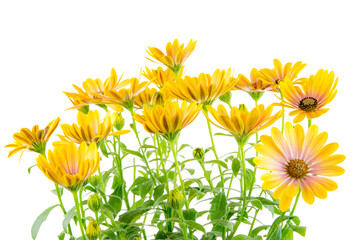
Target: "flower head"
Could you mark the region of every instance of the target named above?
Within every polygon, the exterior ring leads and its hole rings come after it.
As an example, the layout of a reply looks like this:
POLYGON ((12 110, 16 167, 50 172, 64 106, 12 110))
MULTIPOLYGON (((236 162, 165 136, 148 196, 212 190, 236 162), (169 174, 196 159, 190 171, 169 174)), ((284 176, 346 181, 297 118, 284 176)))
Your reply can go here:
POLYGON ((201 104, 197 105, 195 101, 189 105, 184 101, 180 107, 177 102, 169 100, 165 100, 164 106, 158 105, 148 108, 145 104, 143 111, 143 116, 135 113, 135 120, 143 124, 144 129, 150 133, 156 133, 160 134, 169 141, 173 141, 181 130, 191 123, 198 115, 201 110, 202 106, 201 104))
POLYGON ((90 218, 88 226, 86 230, 86 236, 88 240, 97 240, 101 233, 101 229, 100 229, 99 225, 96 220, 90 218))
POLYGON ((266 190, 276 188, 272 196, 277 199, 280 198, 280 210, 284 212, 288 210, 294 197, 298 194, 299 184, 303 198, 308 204, 312 204, 315 200, 315 196, 324 200, 327 196, 327 191, 333 191, 337 189, 337 184, 332 180, 322 176, 338 176, 344 173, 344 169, 337 165, 345 160, 345 156, 340 154, 333 154, 338 148, 338 143, 330 143, 325 145, 328 135, 326 132, 318 133, 318 126, 312 125, 305 134, 301 124, 294 127, 288 121, 285 125, 285 131, 284 135, 276 128, 272 128, 271 136, 262 135, 260 139, 263 144, 254 147, 262 156, 254 157, 254 163, 256 163, 258 168, 264 169, 271 172, 265 174, 260 178, 264 181, 262 188, 266 190))
MULTIPOLYGON (((169 68, 165 70, 162 69, 162 67, 158 67, 155 71, 154 69, 150 70, 150 69, 146 67, 146 73, 145 71, 141 74, 144 76, 151 82, 158 86, 160 88, 162 88, 165 84, 166 82, 171 80, 173 81, 177 80, 175 78, 175 74, 169 68)), ((179 71, 177 75, 178 78, 182 77, 183 73, 183 66, 179 71)))
POLYGON ((187 76, 183 79, 179 78, 176 82, 172 81, 168 81, 165 85, 166 89, 168 89, 170 95, 175 98, 189 102, 195 101, 206 105, 210 104, 218 98, 233 88, 237 81, 235 78, 231 78, 231 69, 221 71, 217 69, 212 76, 208 74, 201 73, 198 77, 191 77, 187 76))
POLYGON ((235 138, 240 145, 244 145, 249 140, 250 136, 261 130, 266 128, 271 125, 282 116, 282 110, 278 112, 271 116, 273 108, 274 107, 270 106, 264 109, 264 105, 260 105, 248 112, 245 106, 239 106, 242 108, 232 107, 229 115, 227 111, 223 105, 219 104, 217 110, 211 106, 207 106, 207 109, 215 120, 217 121, 217 123, 213 122, 205 113, 205 115, 214 125, 231 133, 235 138))
MULTIPOLYGON (((191 54, 194 50, 195 49, 196 41, 190 40, 187 46, 185 48, 184 44, 181 44, 181 46, 176 38, 173 43, 169 42, 167 43, 166 48, 166 56, 160 49, 153 47, 149 47, 147 51, 147 52, 151 57, 160 62, 166 66, 177 75, 186 60, 191 54)), ((148 58, 147 58, 148 60, 152 61, 154 61, 148 58)))
POLYGON ((291 80, 294 80, 300 72, 306 65, 307 64, 303 64, 300 60, 293 65, 289 62, 283 67, 281 63, 278 59, 274 59, 274 64, 275 68, 273 69, 261 69, 260 72, 261 74, 257 77, 261 80, 266 83, 269 83, 274 89, 278 87, 279 83, 284 80, 287 75, 291 80))
POLYGON ((296 109, 288 115, 293 116, 297 115, 292 122, 296 123, 300 123, 306 116, 309 119, 317 118, 327 112, 330 108, 325 108, 323 107, 333 100, 337 92, 336 88, 338 80, 338 78, 335 79, 334 72, 329 72, 322 69, 317 72, 317 75, 311 75, 309 79, 304 79, 301 83, 301 88, 293 84, 288 78, 282 83, 280 83, 280 88, 283 95, 285 99, 280 103, 275 105, 296 109))
POLYGON ((40 155, 37 159, 37 164, 41 171, 52 181, 62 186, 70 191, 77 191, 81 186, 83 182, 87 180, 87 178, 95 173, 99 166, 100 160, 100 156, 97 150, 96 143, 92 142, 89 146, 84 142, 77 148, 74 142, 64 142, 55 146, 53 151, 49 150, 48 153, 48 160, 44 155, 40 155))
POLYGON ((10 151, 8 157, 10 157, 16 153, 22 150, 23 152, 26 150, 32 151, 41 154, 45 154, 46 144, 50 137, 57 127, 60 121, 59 117, 52 121, 43 129, 39 129, 38 125, 35 125, 31 130, 26 128, 22 128, 19 133, 15 133, 13 137, 15 141, 13 144, 9 144, 4 147, 10 147, 15 149, 10 151))
POLYGON ((128 130, 122 130, 111 133, 116 119, 116 113, 110 114, 109 110, 105 117, 104 121, 101 121, 101 117, 98 111, 96 110, 94 111, 89 111, 87 115, 81 112, 78 112, 77 119, 78 125, 74 124, 72 126, 68 124, 62 124, 61 127, 65 136, 59 136, 62 141, 72 141, 79 144, 83 142, 89 143, 94 142, 99 143, 108 136, 121 135, 131 132, 128 130))

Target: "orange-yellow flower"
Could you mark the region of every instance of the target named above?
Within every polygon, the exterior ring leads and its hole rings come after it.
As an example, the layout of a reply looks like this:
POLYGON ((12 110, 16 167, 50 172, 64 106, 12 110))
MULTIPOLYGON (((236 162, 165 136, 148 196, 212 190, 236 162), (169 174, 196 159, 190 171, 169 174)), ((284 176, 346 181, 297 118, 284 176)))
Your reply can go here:
POLYGON ((254 108, 249 112, 245 109, 240 109, 236 107, 232 107, 229 115, 227 111, 223 105, 219 104, 217 110, 211 106, 207 106, 207 109, 215 120, 218 122, 216 123, 213 121, 205 114, 206 117, 216 126, 229 132, 234 136, 237 141, 239 145, 243 145, 247 143, 248 139, 254 134, 259 131, 268 127, 281 117, 283 110, 280 111, 271 116, 273 109, 272 105, 264 109, 264 105, 261 104, 254 108))
POLYGON ((77 148, 74 142, 65 142, 55 146, 53 151, 49 150, 48 153, 48 160, 45 156, 41 155, 37 158, 37 165, 47 178, 56 183, 73 192, 79 189, 84 181, 96 172, 99 166, 100 160, 100 156, 97 150, 96 143, 92 142, 89 146, 84 142, 77 148))
POLYGON ((284 80, 287 75, 291 80, 294 80, 300 72, 306 65, 307 64, 304 64, 300 61, 296 62, 292 67, 292 63, 289 62, 283 67, 281 63, 278 59, 274 59, 274 64, 275 68, 273 69, 261 69, 260 72, 261 73, 258 78, 266 83, 267 83, 271 84, 274 89, 278 87, 279 83, 284 80))
MULTIPOLYGON (((128 83, 124 81, 120 82, 121 78, 122 77, 118 78, 115 70, 116 69, 112 68, 110 77, 103 83, 99 78, 94 80, 90 78, 83 82, 83 86, 84 90, 75 85, 72 86, 77 90, 77 93, 64 92, 70 99, 75 106, 70 109, 75 108, 80 108, 87 105, 92 104, 102 104, 102 100, 105 93, 111 90, 116 91, 123 87, 127 85, 128 83)), ((120 105, 109 105, 115 110, 119 112, 124 111, 120 105)))
POLYGON ((305 116, 309 119, 317 118, 327 112, 330 108, 325 108, 323 107, 333 100, 337 92, 336 88, 338 80, 338 78, 335 79, 334 72, 325 71, 322 69, 317 72, 317 75, 311 75, 309 79, 304 79, 301 83, 301 88, 297 86, 294 86, 294 84, 291 80, 287 78, 284 82, 280 83, 280 88, 283 95, 285 99, 279 104, 273 104, 295 109, 297 109, 289 113, 290 116, 296 116, 293 121, 294 123, 298 123, 302 121, 305 117, 305 116))
POLYGON ((160 91, 159 91, 154 88, 146 88, 146 89, 139 93, 139 95, 135 98, 134 102, 134 106, 138 108, 143 108, 144 105, 147 105, 149 107, 154 106, 158 104, 163 105, 165 100, 170 98, 170 97, 167 90, 164 88, 160 89, 160 91))
POLYGON ((65 136, 59 136, 62 141, 71 141, 79 144, 85 141, 88 145, 92 142, 99 143, 107 137, 117 135, 122 135, 131 131, 127 130, 122 130, 111 133, 116 119, 116 113, 110 114, 110 112, 108 111, 103 122, 101 121, 101 117, 98 111, 96 110, 94 111, 89 111, 87 115, 82 112, 78 112, 77 119, 78 125, 74 124, 72 126, 68 124, 62 124, 61 127, 65 136))
POLYGON ((234 87, 234 89, 238 89, 246 92, 256 101, 260 99, 264 92, 265 91, 275 91, 269 83, 266 83, 259 79, 259 76, 262 74, 255 68, 253 68, 250 73, 250 80, 243 75, 244 74, 239 74, 237 79, 238 81, 234 87))
MULTIPOLYGON (((170 69, 176 74, 178 73, 186 60, 191 54, 194 50, 195 48, 196 42, 191 39, 186 47, 182 43, 181 46, 176 38, 173 43, 169 42, 167 43, 166 48, 166 56, 160 49, 153 47, 149 47, 147 51, 148 54, 156 60, 162 63, 170 69)), ((154 61, 148 58, 147 58, 148 60, 152 61, 154 61)))
POLYGON ((198 77, 190 77, 186 75, 184 79, 179 79, 175 82, 173 81, 169 81, 165 84, 165 88, 169 91, 170 96, 182 100, 189 102, 195 101, 206 105, 210 105, 219 97, 227 92, 232 89, 237 82, 237 79, 231 77, 231 69, 221 71, 217 69, 212 76, 208 74, 201 73, 198 77))
POLYGON ((143 111, 143 116, 135 113, 135 120, 141 123, 146 131, 150 133, 155 133, 160 134, 169 141, 173 141, 181 130, 190 124, 197 117, 199 113, 203 106, 194 102, 189 105, 184 101, 180 107, 176 101, 166 100, 164 106, 158 105, 148 108, 145 104, 143 111))
POLYGON ((285 132, 284 136, 277 128, 272 128, 271 136, 262 135, 260 139, 263 144, 254 147, 262 156, 254 157, 254 163, 256 163, 258 168, 264 169, 271 172, 265 174, 260 178, 264 181, 262 188, 265 190, 276 188, 273 194, 274 199, 280 198, 280 210, 284 212, 288 210, 294 197, 298 194, 299 186, 301 190, 303 199, 309 204, 313 203, 316 197, 324 200, 327 196, 327 191, 333 191, 337 189, 337 184, 332 180, 322 176, 338 176, 344 174, 344 169, 337 165, 345 160, 345 156, 340 154, 333 154, 338 148, 338 143, 330 143, 325 145, 328 135, 326 132, 318 133, 318 126, 312 125, 305 134, 301 124, 294 127, 288 121, 285 125, 285 132))
POLYGON ((145 81, 140 83, 138 79, 136 78, 132 78, 130 79, 124 80, 124 81, 120 83, 124 86, 129 86, 129 88, 124 87, 118 90, 114 90, 112 89, 108 91, 104 92, 106 96, 103 97, 102 102, 103 103, 107 105, 109 104, 116 105, 120 105, 124 107, 130 111, 132 111, 134 103, 135 98, 137 97, 140 92, 147 88, 150 83, 150 82, 145 81))
MULTIPOLYGON (((141 74, 144 76, 150 81, 155 84, 160 88, 162 88, 165 84, 166 82, 171 80, 174 81, 175 81, 175 75, 169 68, 165 70, 162 69, 162 67, 158 67, 155 71, 154 69, 150 70, 150 69, 146 67, 146 73, 145 71, 141 74)), ((179 71, 177 76, 178 78, 182 77, 184 68, 182 67, 179 71)))
POLYGON ((15 149, 10 151, 8 157, 10 157, 16 153, 22 150, 22 153, 26 150, 32 151, 41 154, 45 154, 46 144, 50 137, 57 127, 60 121, 59 117, 52 121, 43 129, 39 129, 39 125, 35 125, 31 130, 26 128, 22 128, 19 133, 15 133, 13 137, 15 141, 13 144, 9 144, 4 147, 10 147, 15 149))

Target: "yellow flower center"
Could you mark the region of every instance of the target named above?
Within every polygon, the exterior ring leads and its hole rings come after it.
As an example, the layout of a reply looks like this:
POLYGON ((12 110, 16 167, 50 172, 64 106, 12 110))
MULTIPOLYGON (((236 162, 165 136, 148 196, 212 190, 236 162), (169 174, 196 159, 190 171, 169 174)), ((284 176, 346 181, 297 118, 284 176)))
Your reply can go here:
POLYGON ((304 160, 298 159, 293 159, 288 162, 286 166, 286 173, 292 178, 298 179, 302 179, 306 177, 309 169, 307 164, 304 160))
POLYGON ((318 101, 315 98, 311 97, 307 97, 303 99, 300 102, 298 106, 302 111, 309 112, 317 109, 318 105, 318 101))

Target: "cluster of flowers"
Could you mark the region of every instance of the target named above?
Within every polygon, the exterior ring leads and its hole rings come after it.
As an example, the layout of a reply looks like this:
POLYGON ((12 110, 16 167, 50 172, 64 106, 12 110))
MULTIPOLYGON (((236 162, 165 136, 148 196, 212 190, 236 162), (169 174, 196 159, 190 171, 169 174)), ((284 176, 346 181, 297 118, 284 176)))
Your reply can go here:
MULTIPOLYGON (((231 70, 216 70, 212 75, 201 73, 198 77, 184 76, 184 63, 195 49, 196 41, 190 41, 187 46, 176 41, 166 45, 166 53, 154 47, 148 47, 149 60, 166 65, 166 70, 159 66, 156 70, 148 68, 141 74, 150 81, 141 81, 136 78, 121 80, 113 68, 109 78, 104 82, 99 79, 87 79, 81 88, 75 85, 76 93, 64 92, 74 105, 71 109, 78 109, 77 124, 61 124, 63 135, 59 135, 60 140, 53 143, 54 149, 45 151, 48 140, 59 124, 59 117, 41 131, 37 125, 31 130, 24 128, 14 135, 15 142, 6 146, 12 148, 9 157, 18 152, 28 150, 39 153, 36 165, 55 185, 61 208, 65 215, 69 215, 62 203, 61 187, 69 190, 74 196, 75 209, 71 218, 78 222, 83 239, 140 239, 140 234, 146 239, 146 215, 149 210, 161 207, 162 211, 157 211, 151 223, 159 228, 154 239, 197 239, 194 233, 199 231, 204 233, 201 239, 262 239, 284 239, 300 229, 291 222, 298 224, 293 214, 301 192, 304 201, 311 205, 316 197, 322 199, 327 198, 327 191, 337 190, 337 184, 326 176, 338 176, 344 173, 344 169, 337 165, 346 159, 344 155, 334 154, 338 147, 337 143, 326 144, 327 132, 319 133, 318 127, 311 124, 311 119, 319 117, 330 109, 324 107, 335 98, 337 81, 333 73, 323 69, 307 78, 296 77, 305 66, 302 62, 282 64, 276 58, 272 69, 251 69, 250 80, 241 74, 234 78, 231 70), (194 148, 193 158, 185 161, 178 161, 178 152, 182 149, 177 145, 181 130, 193 122, 202 111, 207 120, 212 147, 207 149, 194 148), (229 132, 238 145, 237 156, 225 159, 232 161, 230 174, 227 170, 227 163, 217 155, 210 124, 229 132), (202 216, 189 206, 195 196, 199 199, 206 193, 213 194, 209 218, 213 227, 212 232, 206 232, 203 225, 196 222, 196 218, 202 216), (191 187, 192 182, 185 181, 181 174, 185 163, 194 160, 198 161, 203 170, 203 177, 209 185, 207 190, 191 187), (127 190, 122 160, 129 155, 137 157, 146 165, 141 168, 141 176, 135 179, 136 167, 134 163, 134 181, 127 190), (125 109, 130 112, 133 121, 131 125, 139 144, 139 151, 129 150, 120 140, 120 136, 131 132, 123 129, 125 123, 121 113, 125 109), (263 204, 280 216, 271 226, 254 228, 258 212, 262 209, 263 204), (249 111, 243 104, 238 107, 231 105, 231 92, 238 90, 246 91, 255 102, 255 107, 249 111), (105 173, 100 170, 100 151, 106 157, 113 156, 114 168, 105 173), (264 182, 259 196, 252 196, 255 185, 256 169, 269 170, 260 177, 264 182), (152 146, 140 140, 135 122, 139 122, 155 142, 152 146), (238 203, 232 205, 229 197, 233 180, 238 178, 240 185, 238 203), (266 91, 274 93, 280 100, 266 107, 258 102, 266 91), (220 183, 214 186, 214 180, 204 166, 208 163, 218 165, 220 183), (250 145, 256 149, 256 157, 249 159, 245 158, 245 147, 254 134, 257 142, 250 145), (282 129, 271 128, 271 136, 264 135, 258 138, 258 132, 270 126, 282 117, 282 129), (249 224, 250 228, 247 238, 236 232, 242 222, 249 224), (114 191, 110 197, 106 194, 106 186, 110 173, 114 175, 112 187, 114 191), (90 110, 88 105, 97 105, 107 112, 103 121, 99 112, 90 110), (295 117, 293 123, 285 122, 285 107, 293 110, 288 114, 295 117), (84 208, 86 204, 95 214, 95 219, 86 218, 84 208), (93 192, 85 205, 81 198, 84 190, 93 192), (216 160, 205 161, 205 152, 213 151, 216 160), (306 133, 299 123, 308 118, 308 129, 306 133), (156 169, 151 169, 151 154, 155 154, 156 169), (211 106, 218 98, 227 105, 219 104, 217 109, 211 106), (251 222, 247 220, 252 209, 256 210, 251 222), (284 216, 291 206, 294 197, 295 202, 289 216, 284 216), (281 106, 281 110, 273 114, 273 106, 281 106), (132 206, 129 200, 130 191, 134 194, 132 206), (165 163, 170 163, 171 151, 174 163, 167 167, 165 163), (143 216, 143 225, 134 223, 143 216), (126 210, 121 210, 122 202, 126 204, 126 210), (248 163, 253 166, 254 170, 247 169, 248 163), (113 210, 108 214, 104 206, 113 210), (267 229, 267 233, 261 236, 260 232, 267 229), (159 220, 162 213, 166 220, 159 220), (149 84, 154 84, 157 88, 150 88, 149 84), (120 200, 120 208, 114 203, 120 200), (180 228, 174 231, 177 222, 180 228), (129 225, 133 234, 129 236, 129 225), (141 196, 136 202, 135 195, 141 196), (112 135, 113 141, 107 140, 112 135)), ((66 233, 75 240, 69 219, 68 226, 58 238, 63 240, 66 233)))

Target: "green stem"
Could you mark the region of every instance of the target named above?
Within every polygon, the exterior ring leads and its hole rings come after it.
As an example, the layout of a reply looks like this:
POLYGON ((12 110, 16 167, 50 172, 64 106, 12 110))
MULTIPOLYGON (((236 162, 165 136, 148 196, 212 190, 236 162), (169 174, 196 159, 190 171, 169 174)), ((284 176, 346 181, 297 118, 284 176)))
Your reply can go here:
MULTIPOLYGON (((229 187, 227 194, 227 199, 229 196, 230 192, 234 176, 233 172, 231 178, 230 182, 229 187)), ((240 161, 241 155, 240 147, 238 147, 237 157, 240 161)), ((242 184, 241 187, 242 189, 242 184)))
POLYGON ((124 191, 124 199, 127 210, 130 210, 130 206, 128 198, 128 193, 126 190, 126 186, 125 181, 123 175, 122 162, 121 153, 120 136, 114 136, 114 142, 113 144, 114 150, 116 153, 116 154, 115 159, 118 170, 119 175, 123 193, 124 191), (115 137, 118 141, 118 146, 117 153, 116 151, 115 137))
POLYGON ((246 207, 246 180, 245 182, 246 175, 245 158, 244 149, 244 145, 239 145, 241 157, 241 163, 243 172, 240 180, 240 184, 242 189, 243 204, 239 218, 235 224, 233 230, 228 238, 228 239, 232 239, 236 232, 244 216, 245 211, 246 207))
MULTIPOLYGON (((85 218, 85 210, 84 212, 82 201, 83 203, 82 198, 83 187, 81 187, 79 191, 79 199, 80 205, 81 215, 84 220, 85 218)), ((86 221, 84 224, 84 229, 86 229, 86 221)))
MULTIPOLYGON (((272 231, 269 231, 269 232, 266 239, 268 240, 272 238, 271 237, 275 231, 278 225, 275 227, 271 229, 273 230, 269 229, 272 231)), ((281 223, 284 217, 286 212, 282 212, 282 215, 281 213, 279 224, 281 223)))
POLYGON ((299 185, 298 189, 298 193, 295 200, 293 207, 290 213, 289 219, 287 221, 285 225, 285 229, 287 227, 289 223, 291 218, 293 215, 296 208, 297 204, 299 200, 300 194, 301 194, 300 181, 299 181, 298 185, 299 185))
POLYGON ((100 167, 99 165, 98 172, 100 180, 101 189, 104 195, 103 198, 106 204, 107 204, 107 201, 105 192, 105 188, 103 180, 102 173, 100 169, 100 167))
POLYGON ((187 228, 185 224, 185 220, 184 219, 182 210, 180 210, 182 209, 178 210, 179 218, 180 216, 180 221, 181 225, 180 223, 182 230, 183 228, 184 239, 188 240, 186 239, 188 239, 187 232, 187 228))
POLYGON ((248 235, 250 235, 253 229, 254 225, 254 224, 256 220, 257 214, 258 216, 259 209, 256 210, 252 223, 251 224, 251 225, 248 235))
POLYGON ((213 191, 214 196, 216 195, 214 191, 213 183, 212 182, 209 175, 206 170, 203 162, 203 159, 199 161, 200 164, 203 170, 204 174, 204 175, 210 186, 212 193, 213 191))
MULTIPOLYGON (((64 215, 68 214, 67 213, 64 207, 61 196, 60 191, 60 189, 57 183, 55 183, 55 187, 57 196, 60 204, 60 208, 62 209, 64 215)), ((68 226, 69 235, 72 236, 73 236, 72 231, 70 224, 68 226)))
POLYGON ((143 148, 141 148, 141 142, 137 131, 136 122, 134 116, 134 114, 133 109, 129 112, 131 112, 132 119, 133 121, 133 125, 134 131, 136 135, 136 139, 137 138, 140 149, 140 151, 141 151, 144 158, 144 161, 149 172, 150 176, 156 186, 156 181, 155 177, 154 177, 150 167, 147 160, 146 154, 144 152, 143 148))
MULTIPOLYGON (((212 145, 212 147, 214 154, 216 158, 216 160, 219 160, 219 158, 217 154, 213 138, 213 136, 211 128, 210 122, 208 118, 208 114, 207 110, 203 112, 207 113, 206 114, 207 116, 206 120, 207 118, 207 123, 210 137, 212 145)), ((225 187, 224 175, 220 166, 219 164, 218 167, 218 168, 221 179, 222 191, 225 192, 224 185, 225 187)))
MULTIPOLYGON (((285 117, 285 115, 284 106, 282 106, 283 113, 282 114, 282 128, 281 133, 285 132, 284 131, 285 117)), ((284 100, 284 98, 280 90, 279 91, 281 99, 282 100, 284 100)))
MULTIPOLYGON (((249 189, 249 192, 248 196, 250 197, 252 193, 254 184, 255 184, 256 180, 256 173, 257 169, 258 168, 254 167, 253 176, 254 181, 251 185, 249 189)), ((258 132, 256 132, 256 140, 255 144, 257 144, 259 140, 258 132)), ((259 106, 258 105, 258 100, 255 100, 255 107, 259 106)), ((258 151, 256 151, 256 158, 258 155, 258 151)))
POLYGON ((77 194, 77 192, 72 192, 75 204, 77 216, 81 232, 82 236, 82 237, 84 240, 86 239, 83 227, 83 225, 80 209, 79 202, 77 194))

